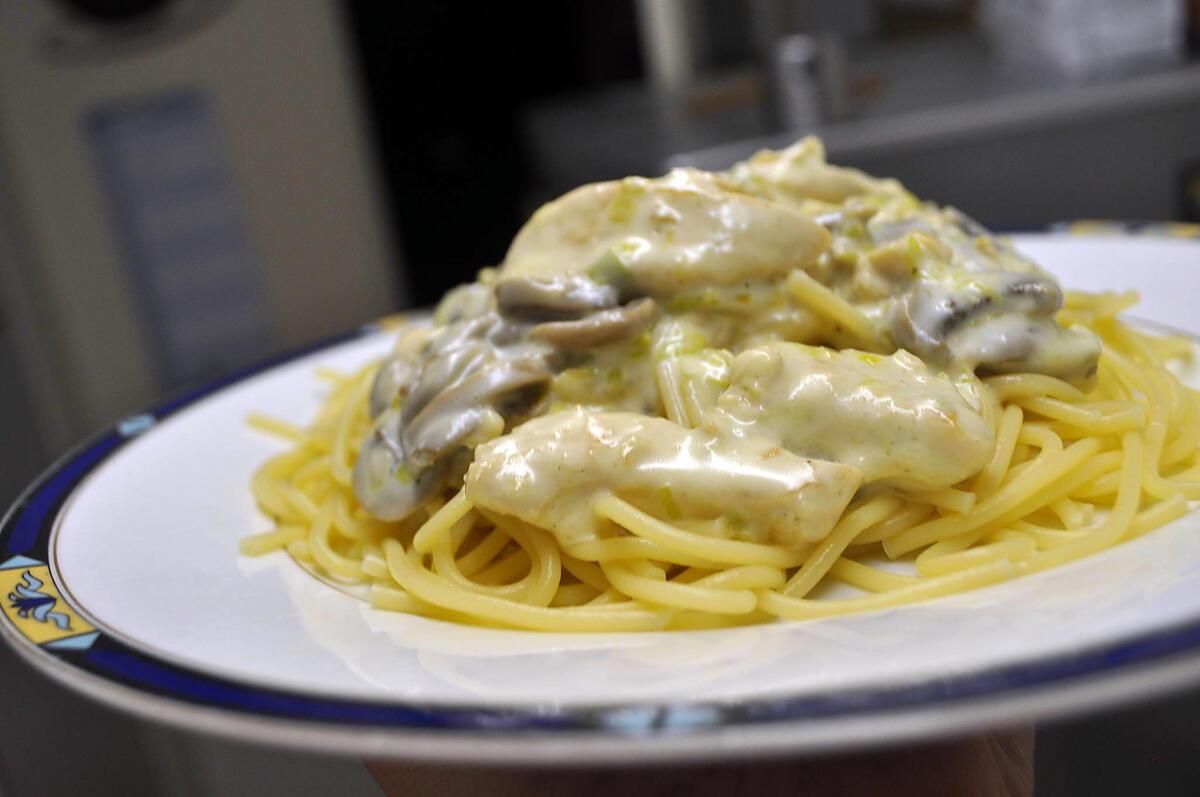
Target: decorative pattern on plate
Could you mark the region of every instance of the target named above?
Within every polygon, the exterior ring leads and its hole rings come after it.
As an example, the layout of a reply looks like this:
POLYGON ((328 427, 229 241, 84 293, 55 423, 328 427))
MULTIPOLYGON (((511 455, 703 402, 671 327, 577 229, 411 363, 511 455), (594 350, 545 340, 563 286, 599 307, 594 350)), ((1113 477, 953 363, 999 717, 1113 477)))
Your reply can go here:
POLYGON ((98 636, 93 626, 83 619, 63 598, 53 581, 48 564, 18 554, 0 564, 0 594, 6 594, 3 607, 6 616, 20 634, 33 643, 51 648, 79 650, 89 648, 98 636))

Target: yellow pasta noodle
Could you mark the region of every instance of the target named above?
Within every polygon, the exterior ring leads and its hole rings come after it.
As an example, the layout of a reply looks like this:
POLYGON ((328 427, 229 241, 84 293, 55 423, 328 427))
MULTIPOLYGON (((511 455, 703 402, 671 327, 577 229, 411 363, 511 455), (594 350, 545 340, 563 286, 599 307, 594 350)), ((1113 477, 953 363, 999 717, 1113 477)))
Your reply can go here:
MULTIPOLYGON (((329 396, 311 426, 305 428, 255 415, 251 426, 280 438, 289 446, 257 471, 250 486, 259 505, 276 526, 241 541, 245 556, 283 550, 306 566, 341 582, 361 583, 373 607, 477 624, 551 631, 627 631, 710 627, 780 618, 795 620, 890 608, 978 587, 1082 558, 1147 532, 1188 512, 1188 501, 1200 499, 1200 399, 1164 366, 1183 348, 1126 326, 1114 316, 1129 303, 1126 297, 1069 294, 1063 315, 1092 328, 1104 343, 1100 375, 1085 389, 1039 374, 1009 374, 983 380, 995 407, 995 449, 984 468, 953 488, 932 491, 893 489, 857 499, 823 541, 798 546, 730 539, 733 518, 683 522, 608 493, 595 500, 591 510, 609 531, 600 538, 562 545, 552 531, 475 507, 464 489, 438 495, 413 517, 395 523, 372 519, 359 508, 350 484, 355 457, 370 426, 366 404, 373 368, 347 375, 323 372, 329 396), (821 587, 834 581, 863 595, 827 600, 821 587), (893 558, 902 572, 873 565, 880 557, 893 558)), ((663 410, 687 426, 694 420, 678 395, 678 377, 668 368, 658 376, 673 400, 663 410)), ((858 335, 859 320, 837 305, 822 309, 858 335)), ((826 300, 801 277, 788 284, 812 303, 826 300)))

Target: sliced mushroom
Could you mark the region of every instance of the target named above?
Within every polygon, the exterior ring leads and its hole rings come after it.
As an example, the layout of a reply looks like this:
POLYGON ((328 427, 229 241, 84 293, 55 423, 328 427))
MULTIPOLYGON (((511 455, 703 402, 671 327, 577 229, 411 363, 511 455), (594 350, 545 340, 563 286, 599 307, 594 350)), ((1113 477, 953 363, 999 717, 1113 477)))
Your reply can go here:
POLYGON ((432 401, 450 387, 469 377, 494 356, 495 348, 486 341, 473 340, 460 343, 457 347, 444 349, 435 356, 429 357, 422 363, 417 380, 403 406, 402 422, 406 425, 432 401))
POLYGON ((1061 305, 1062 293, 1051 280, 1040 275, 994 271, 980 274, 961 284, 942 282, 924 282, 905 298, 907 319, 915 327, 920 327, 918 338, 936 342, 943 341, 962 327, 977 323, 985 316, 1012 315, 1028 319, 1051 317, 1061 305))
POLYGON ((528 357, 523 359, 503 360, 479 369, 474 375, 435 397, 406 425, 401 440, 411 462, 419 468, 426 467, 448 452, 468 441, 477 444, 502 434, 506 423, 495 407, 502 405, 511 414, 516 414, 536 402, 548 386, 552 374, 543 361, 528 357), (515 406, 504 399, 518 393, 524 398, 524 406, 515 406), (489 430, 484 435, 479 435, 480 430, 489 430))
POLYGON ((1002 289, 1003 294, 1010 303, 1019 302, 1035 312, 1048 315, 1055 313, 1061 308, 1063 301, 1062 289, 1050 278, 1039 275, 1010 275, 1011 279, 1002 289))
POLYGON ((372 418, 377 418, 398 400, 403 401, 417 373, 417 364, 405 353, 395 352, 380 365, 372 384, 369 399, 369 413, 372 418))
POLYGON ((528 410, 544 393, 551 377, 550 370, 534 359, 526 358, 479 369, 475 375, 453 388, 440 393, 408 424, 403 423, 400 409, 389 409, 381 415, 370 438, 364 443, 355 466, 353 485, 356 495, 371 514, 385 520, 396 520, 405 517, 445 484, 454 454, 465 446, 474 446, 504 434, 506 417, 528 410))
POLYGON ((643 298, 621 307, 595 313, 579 320, 542 323, 534 327, 530 333, 530 338, 565 350, 578 350, 592 348, 632 337, 654 321, 657 316, 657 309, 653 299, 643 298))
POLYGON ((975 273, 968 282, 922 282, 899 302, 892 331, 897 343, 927 361, 949 366, 959 364, 988 373, 1028 370, 1068 379, 1084 379, 1094 370, 1100 347, 1090 333, 1060 328, 1054 317, 1062 302, 1062 292, 1051 279, 1040 274, 992 271, 975 273))
POLYGON ((617 306, 618 294, 615 287, 602 284, 577 274, 544 278, 519 276, 503 279, 495 285, 496 302, 500 313, 506 316, 531 321, 547 321, 571 319, 617 306))
POLYGON ((398 411, 393 409, 386 412, 377 424, 375 430, 362 447, 355 465, 352 482, 355 494, 372 515, 383 520, 399 520, 410 514, 444 484, 449 463, 441 463, 415 474, 394 436, 399 419, 398 411))
POLYGON ((450 474, 448 463, 461 451, 502 434, 509 419, 525 413, 544 394, 553 374, 549 363, 556 358, 550 346, 528 340, 529 325, 508 322, 492 311, 448 325, 426 339, 415 356, 402 351, 386 362, 373 387, 373 411, 378 410, 372 434, 364 444, 355 468, 354 489, 361 502, 372 514, 389 520, 403 517, 443 484, 450 474), (400 406, 393 406, 395 396, 401 396, 400 406))
POLYGON ((426 340, 419 354, 419 366, 404 407, 403 423, 406 423, 439 393, 469 374, 495 352, 494 339, 497 329, 505 325, 494 311, 481 316, 463 320, 442 328, 426 340))
POLYGON ((502 434, 514 423, 524 419, 545 394, 567 352, 626 338, 652 322, 657 314, 653 300, 643 299, 619 308, 616 289, 579 276, 543 279, 521 278, 502 281, 495 289, 481 286, 459 288, 439 309, 440 314, 460 319, 437 327, 415 344, 386 360, 372 387, 370 406, 376 424, 357 461, 353 486, 360 501, 372 514, 389 520, 406 516, 452 476, 450 462, 470 458, 470 449, 502 434))

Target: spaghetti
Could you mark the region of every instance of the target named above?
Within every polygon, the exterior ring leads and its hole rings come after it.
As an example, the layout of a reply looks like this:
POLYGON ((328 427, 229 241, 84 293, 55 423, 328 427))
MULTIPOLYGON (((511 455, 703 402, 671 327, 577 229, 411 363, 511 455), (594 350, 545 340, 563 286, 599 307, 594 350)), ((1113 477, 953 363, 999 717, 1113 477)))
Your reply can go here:
MULTIPOLYGON (((252 417, 253 426, 288 440, 291 447, 262 466, 251 486, 259 506, 276 521, 275 529, 243 540, 242 553, 253 556, 278 549, 337 581, 366 585, 372 606, 466 623, 551 631, 625 631, 719 627, 781 618, 806 619, 887 608, 980 587, 1082 558, 1150 531, 1188 512, 1188 501, 1200 498, 1200 397, 1167 369, 1168 360, 1191 353, 1188 340, 1155 336, 1124 324, 1115 316, 1132 303, 1129 295, 1070 293, 1060 315, 1095 332, 1103 342, 1096 379, 1087 390, 1042 374, 1003 374, 982 380, 994 408, 995 446, 985 467, 949 490, 884 490, 856 498, 824 539, 798 547, 730 539, 714 529, 652 513, 612 493, 595 499, 590 510, 612 526, 611 537, 562 546, 551 531, 479 508, 462 488, 440 491, 402 522, 378 521, 359 505, 351 485, 355 457, 372 427, 366 399, 377 364, 348 375, 325 373, 330 393, 313 423, 303 429, 265 418, 252 417), (863 594, 832 600, 821 597, 835 581, 863 594)), ((669 378, 658 380, 666 407, 679 388, 669 378)))
POLYGON ((276 527, 241 543, 247 556, 280 550, 330 581, 362 585, 373 607, 468 623, 549 631, 622 631, 705 628, 882 609, 956 593, 1074 561, 1139 536, 1184 514, 1200 495, 1200 396, 1180 382, 1167 363, 1192 355, 1191 341, 1148 334, 1119 320, 1136 295, 1067 293, 1047 273, 961 212, 920 201, 898 183, 827 164, 819 140, 807 139, 781 152, 765 151, 721 174, 678 168, 662 178, 633 178, 581 187, 539 209, 516 236, 501 266, 448 293, 429 322, 406 326, 388 357, 348 375, 322 371, 330 394, 308 428, 256 416, 252 424, 291 443, 253 476, 252 492, 276 527))

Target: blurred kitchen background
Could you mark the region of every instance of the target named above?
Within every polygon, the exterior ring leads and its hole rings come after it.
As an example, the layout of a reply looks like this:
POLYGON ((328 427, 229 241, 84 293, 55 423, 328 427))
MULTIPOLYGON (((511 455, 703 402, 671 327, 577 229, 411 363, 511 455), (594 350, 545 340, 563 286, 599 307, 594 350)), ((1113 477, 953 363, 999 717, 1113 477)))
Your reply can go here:
MULTIPOLYGON (((401 309, 432 304, 446 288, 501 260, 512 235, 538 204, 580 183, 693 165, 714 169, 813 131, 824 137, 830 160, 900 178, 919 194, 950 203, 1001 230, 1037 229, 1072 218, 1200 222, 1200 1, 1186 0, 635 0, 501 3, 298 0, 0 0, 0 498, 6 505, 50 460, 100 427, 160 396, 401 309)), ((356 762, 270 752, 146 726, 66 694, 0 650, 0 794, 373 794, 375 787, 356 762)), ((1200 779, 1200 693, 1040 730, 1039 790, 1046 794, 1171 793, 1200 779)))

